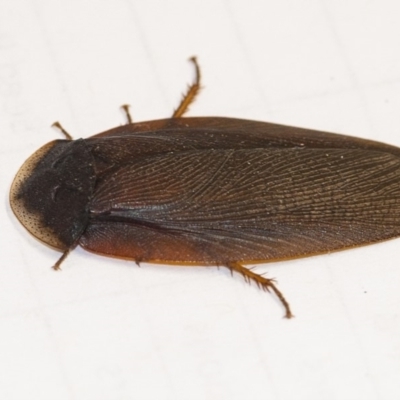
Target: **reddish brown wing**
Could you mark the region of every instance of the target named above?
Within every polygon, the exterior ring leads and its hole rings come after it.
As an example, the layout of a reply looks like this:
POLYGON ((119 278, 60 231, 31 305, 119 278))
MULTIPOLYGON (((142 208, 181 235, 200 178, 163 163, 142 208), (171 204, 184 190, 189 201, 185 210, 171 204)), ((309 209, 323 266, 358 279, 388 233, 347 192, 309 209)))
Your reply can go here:
POLYGON ((387 153, 358 149, 257 148, 244 150, 226 149, 181 151, 137 158, 108 175, 106 184, 97 187, 90 206, 90 224, 79 242, 83 247, 94 252, 139 260, 187 263, 222 264, 232 261, 248 262, 281 259, 314 254, 379 241, 400 235, 400 158, 387 153))
POLYGON ((324 132, 256 121, 214 117, 201 117, 199 118, 183 118, 149 121, 121 126, 92 137, 85 140, 97 162, 97 169, 99 174, 111 168, 130 164, 133 159, 168 152, 178 152, 195 150, 218 149, 262 149, 283 148, 360 149, 382 151, 400 156, 400 148, 373 141, 324 132))
POLYGON ((195 150, 215 148, 219 149, 268 148, 290 148, 294 147, 317 148, 338 148, 349 149, 354 148, 376 150, 392 153, 400 156, 400 148, 375 141, 338 134, 258 121, 218 117, 196 117, 188 118, 182 118, 155 120, 124 125, 93 136, 86 140, 107 147, 102 139, 112 139, 109 143, 110 147, 113 139, 117 143, 125 140, 125 149, 133 154, 155 154, 162 151, 195 150), (129 147, 132 142, 135 146, 129 147))

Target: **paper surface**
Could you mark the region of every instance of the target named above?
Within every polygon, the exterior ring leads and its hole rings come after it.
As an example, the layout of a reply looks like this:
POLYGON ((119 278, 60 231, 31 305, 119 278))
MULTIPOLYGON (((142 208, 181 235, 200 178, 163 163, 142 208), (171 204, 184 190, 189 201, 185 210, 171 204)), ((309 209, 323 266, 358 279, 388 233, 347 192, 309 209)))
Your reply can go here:
POLYGON ((258 266, 257 271, 277 278, 279 286, 290 302, 296 319, 282 320, 283 310, 277 300, 224 269, 144 265, 139 269, 134 263, 97 256, 76 248, 58 273, 50 269, 60 254, 46 247, 30 236, 13 216, 8 203, 8 193, 13 177, 25 159, 42 145, 61 136, 49 126, 58 119, 75 138, 87 137, 126 122, 118 107, 129 102, 135 121, 170 117, 194 73, 187 59, 196 54, 201 65, 203 90, 187 116, 223 116, 262 120, 354 135, 400 146, 400 4, 395 1, 190 1, 50 1, 2 0, 0 4, 0 130, 2 135, 0 188, 3 198, 1 213, 0 292, 0 399, 270 399, 364 399, 398 399, 400 395, 400 296, 399 239, 353 250, 304 259, 258 266))

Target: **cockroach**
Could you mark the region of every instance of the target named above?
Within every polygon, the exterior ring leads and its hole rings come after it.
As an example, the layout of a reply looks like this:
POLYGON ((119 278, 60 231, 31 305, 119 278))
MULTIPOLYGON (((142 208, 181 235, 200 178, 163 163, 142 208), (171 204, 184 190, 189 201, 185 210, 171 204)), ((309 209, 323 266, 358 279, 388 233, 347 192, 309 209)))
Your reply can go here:
POLYGON ((70 252, 78 245, 91 252, 143 262, 189 265, 224 266, 239 273, 265 290, 274 292, 285 308, 285 318, 293 317, 289 304, 271 279, 258 274, 245 265, 314 255, 373 243, 400 236, 400 149, 383 143, 331 133, 256 121, 216 117, 181 118, 200 90, 200 69, 194 56, 195 78, 170 119, 133 123, 127 106, 123 106, 127 117, 127 124, 87 138, 75 140, 57 123, 67 140, 54 140, 35 152, 23 165, 13 181, 10 194, 11 207, 16 216, 29 232, 41 241, 64 253, 52 268, 57 269, 70 252))

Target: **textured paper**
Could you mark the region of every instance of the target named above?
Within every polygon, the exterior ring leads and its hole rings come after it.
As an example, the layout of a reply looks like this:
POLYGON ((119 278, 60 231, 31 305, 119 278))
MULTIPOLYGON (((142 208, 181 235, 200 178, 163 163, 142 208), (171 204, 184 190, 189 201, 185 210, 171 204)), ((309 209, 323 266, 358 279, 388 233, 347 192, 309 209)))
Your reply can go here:
POLYGON ((2 0, 0 4, 0 191, 4 196, 0 214, 0 399, 155 399, 303 400, 344 399, 398 399, 400 395, 400 240, 333 254, 261 266, 257 270, 277 278, 279 286, 289 300, 296 318, 290 321, 282 319, 283 311, 278 301, 223 269, 142 265, 96 256, 77 248, 57 273, 50 269, 60 254, 35 241, 16 221, 8 204, 8 191, 13 178, 23 161, 43 144, 62 136, 49 126, 57 119, 75 138, 86 137, 126 122, 118 107, 129 102, 135 121, 169 117, 194 74, 187 58, 197 54, 203 75, 203 91, 187 115, 214 115, 263 120, 366 137, 400 146, 400 46, 399 3, 393 0, 381 1, 241 1, 174 1, 2 0))

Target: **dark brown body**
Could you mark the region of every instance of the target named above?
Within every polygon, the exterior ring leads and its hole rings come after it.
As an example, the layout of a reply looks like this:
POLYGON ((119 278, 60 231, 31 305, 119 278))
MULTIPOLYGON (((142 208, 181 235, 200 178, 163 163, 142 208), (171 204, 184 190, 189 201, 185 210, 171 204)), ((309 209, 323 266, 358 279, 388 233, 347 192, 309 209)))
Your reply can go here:
MULTIPOLYGON (((308 255, 366 244, 400 235, 400 149, 384 144, 333 134, 259 122, 221 118, 187 118, 152 121, 122 126, 84 140, 74 141, 56 141, 47 154, 49 158, 70 152, 69 147, 74 146, 73 154, 78 154, 77 147, 81 147, 81 158, 71 157, 71 165, 63 162, 54 185, 59 187, 66 183, 67 170, 79 165, 79 187, 92 189, 84 193, 84 210, 80 210, 72 235, 65 237, 66 229, 53 230, 64 250, 75 242, 93 252, 129 258, 139 261, 152 261, 173 263, 224 264, 234 261, 248 262, 274 260, 308 255)), ((41 186, 51 202, 54 192, 49 186, 50 179, 44 176, 37 180, 32 176, 36 190, 41 186)), ((69 199, 64 192, 69 217, 77 207, 71 203, 77 196, 74 191, 69 199)), ((38 195, 25 198, 26 207, 37 199, 38 195)), ((48 225, 56 219, 50 211, 48 225)), ((54 209, 53 213, 59 216, 62 211, 54 209)))
POLYGON ((31 233, 46 243, 64 252, 56 267, 76 244, 96 253, 142 261, 185 264, 222 265, 237 271, 266 289, 272 289, 285 305, 287 318, 292 316, 288 304, 271 280, 256 274, 240 264, 307 256, 372 243, 400 236, 400 149, 386 144, 335 134, 261 122, 217 117, 179 118, 198 89, 199 73, 197 79, 171 119, 128 124, 85 139, 55 141, 47 144, 26 161, 14 180, 10 196, 12 208, 19 219, 31 233))
POLYGON ((297 257, 371 243, 400 235, 400 150, 386 145, 342 136, 258 122, 219 118, 187 118, 147 122, 121 127, 89 139, 85 140, 94 161, 97 183, 89 207, 89 222, 79 241, 80 245, 94 252, 131 258, 142 261, 212 264, 224 265, 232 261, 251 262, 297 257))

